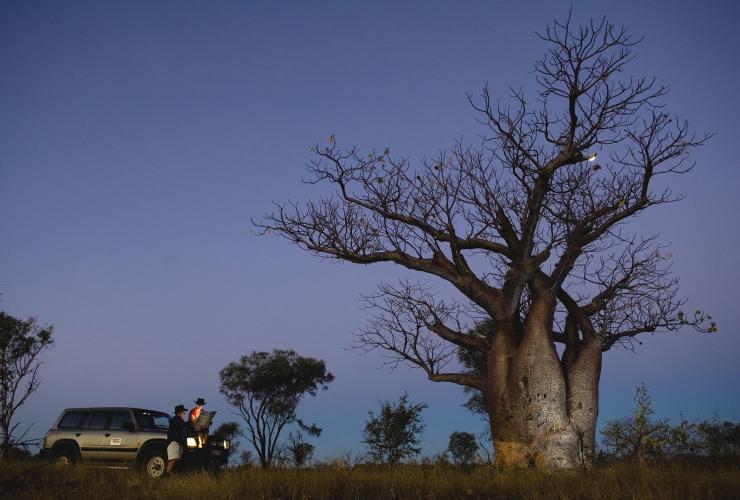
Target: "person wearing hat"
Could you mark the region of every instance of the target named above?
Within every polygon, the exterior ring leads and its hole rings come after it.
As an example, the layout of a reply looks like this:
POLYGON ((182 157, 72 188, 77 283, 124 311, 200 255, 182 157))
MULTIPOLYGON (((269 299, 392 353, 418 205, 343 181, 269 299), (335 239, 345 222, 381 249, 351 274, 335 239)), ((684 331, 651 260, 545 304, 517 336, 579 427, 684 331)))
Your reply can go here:
POLYGON ((193 402, 197 405, 189 411, 189 423, 193 423, 197 421, 202 411, 203 407, 206 403, 203 398, 199 398, 193 402))
POLYGON ((180 460, 185 439, 185 424, 183 417, 186 410, 185 406, 180 404, 175 407, 174 411, 175 415, 170 418, 169 422, 167 438, 167 457, 168 461, 166 469, 167 474, 171 474, 176 462, 180 460))

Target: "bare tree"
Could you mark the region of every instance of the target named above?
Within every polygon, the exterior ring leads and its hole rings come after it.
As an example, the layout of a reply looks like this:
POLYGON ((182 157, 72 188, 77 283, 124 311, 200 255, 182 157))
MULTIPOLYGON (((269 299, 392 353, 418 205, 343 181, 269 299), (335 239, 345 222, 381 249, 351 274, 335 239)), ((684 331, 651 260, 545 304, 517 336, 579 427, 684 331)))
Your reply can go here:
POLYGON ((0 431, 2 435, 0 445, 0 457, 6 457, 12 447, 24 447, 30 443, 25 440, 27 431, 15 436, 21 423, 12 421, 16 412, 40 386, 39 370, 41 363, 38 356, 53 343, 51 327, 41 328, 34 318, 21 320, 0 311, 0 431))
POLYGON ((379 291, 364 298, 368 306, 378 311, 356 339, 364 349, 381 349, 392 363, 404 362, 421 368, 431 381, 456 383, 485 392, 497 464, 557 468, 577 466, 593 457, 602 353, 617 344, 631 348, 637 334, 674 331, 688 324, 704 332, 717 330, 706 314, 684 315, 677 281, 670 271, 670 255, 654 236, 631 234, 625 224, 646 210, 681 200, 660 180, 689 171, 688 153, 709 139, 691 132, 687 122, 667 115, 660 100, 669 90, 651 78, 625 76, 624 69, 634 58, 635 41, 627 30, 603 21, 573 27, 570 17, 549 27, 540 36, 548 50, 535 64, 533 72, 539 92, 533 104, 521 90, 512 89, 509 105, 499 104, 486 85, 479 97, 467 96, 487 134, 477 147, 458 142, 414 167, 408 159, 392 156, 389 149, 362 154, 357 148, 339 149, 332 134, 326 147, 316 146, 308 168, 314 182, 335 186, 335 195, 304 204, 277 202, 274 211, 256 224, 262 231, 275 233, 320 256, 361 264, 390 262, 446 280, 462 295, 456 303, 439 297, 428 285, 419 283, 381 284, 379 291), (485 354, 485 374, 454 369, 455 350, 461 347, 485 354), (496 327, 484 334, 472 327, 487 320, 496 327), (560 357, 554 343, 565 344, 560 357), (605 159, 596 164, 597 153, 605 159))

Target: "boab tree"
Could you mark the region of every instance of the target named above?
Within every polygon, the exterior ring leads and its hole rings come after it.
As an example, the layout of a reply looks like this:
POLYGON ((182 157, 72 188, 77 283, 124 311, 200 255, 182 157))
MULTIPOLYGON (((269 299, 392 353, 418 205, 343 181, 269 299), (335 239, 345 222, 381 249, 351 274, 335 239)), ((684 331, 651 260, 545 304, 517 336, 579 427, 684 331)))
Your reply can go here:
POLYGON ((674 331, 687 324, 703 331, 716 329, 704 314, 684 315, 677 282, 670 272, 670 255, 654 236, 632 235, 624 224, 650 208, 681 200, 660 180, 689 171, 688 153, 708 139, 691 132, 686 122, 667 115, 660 100, 669 90, 651 78, 624 77, 636 43, 627 30, 602 21, 575 28, 569 19, 549 27, 539 36, 548 47, 543 58, 533 64, 538 93, 535 107, 522 91, 513 90, 509 106, 497 104, 486 85, 479 97, 467 96, 487 131, 481 145, 471 147, 460 142, 413 167, 407 159, 392 156, 388 149, 363 154, 355 148, 340 149, 331 135, 328 146, 316 146, 308 167, 314 182, 334 185, 335 195, 305 204, 278 202, 274 211, 256 224, 265 232, 275 232, 314 254, 360 264, 390 262, 444 279, 463 295, 457 302, 441 299, 425 285, 406 282, 384 285, 364 299, 377 313, 357 338, 362 347, 383 349, 394 364, 401 361, 420 367, 432 381, 452 382, 484 391, 496 456, 499 464, 561 468, 589 462, 593 454, 602 353, 619 344, 629 346, 640 333, 674 331), (459 347, 485 354, 485 374, 449 370, 459 347), (492 328, 471 328, 486 320, 492 328), (555 343, 565 344, 561 356, 555 343), (602 166, 593 161, 598 152, 602 166))

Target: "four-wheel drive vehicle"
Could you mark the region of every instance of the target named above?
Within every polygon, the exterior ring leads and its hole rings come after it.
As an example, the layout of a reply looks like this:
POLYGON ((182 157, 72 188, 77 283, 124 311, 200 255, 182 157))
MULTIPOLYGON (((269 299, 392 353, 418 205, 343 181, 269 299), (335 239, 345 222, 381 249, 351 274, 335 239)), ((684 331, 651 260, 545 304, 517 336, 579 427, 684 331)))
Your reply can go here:
MULTIPOLYGON (((138 464, 151 478, 163 475, 167 461, 166 442, 169 416, 166 412, 126 407, 106 407, 102 408, 75 408, 65 409, 45 437, 41 455, 53 461, 66 464, 83 463, 96 463, 109 466, 116 464, 138 464)), ((188 427, 188 438, 179 464, 179 469, 196 468, 217 469, 225 465, 228 459, 229 442, 208 436, 208 428, 215 412, 203 412, 197 428, 188 427)))

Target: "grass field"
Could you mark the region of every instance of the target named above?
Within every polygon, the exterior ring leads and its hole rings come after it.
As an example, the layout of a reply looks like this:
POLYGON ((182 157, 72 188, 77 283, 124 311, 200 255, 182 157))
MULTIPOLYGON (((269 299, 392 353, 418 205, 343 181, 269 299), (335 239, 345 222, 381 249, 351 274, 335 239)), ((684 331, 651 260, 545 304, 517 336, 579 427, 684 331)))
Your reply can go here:
POLYGON ((533 471, 497 471, 490 467, 479 467, 467 472, 447 466, 402 466, 394 468, 358 468, 351 470, 336 468, 324 468, 304 470, 263 470, 256 468, 226 470, 215 477, 206 473, 191 473, 158 480, 149 479, 133 470, 111 470, 82 467, 64 469, 30 461, 0 463, 0 498, 70 499, 75 498, 95 499, 102 498, 131 499, 145 498, 292 499, 445 499, 449 498, 480 499, 486 498, 503 499, 523 498, 532 499, 726 499, 740 498, 740 470, 736 468, 712 468, 704 466, 685 466, 639 467, 628 465, 614 465, 587 472, 546 473, 533 471))

